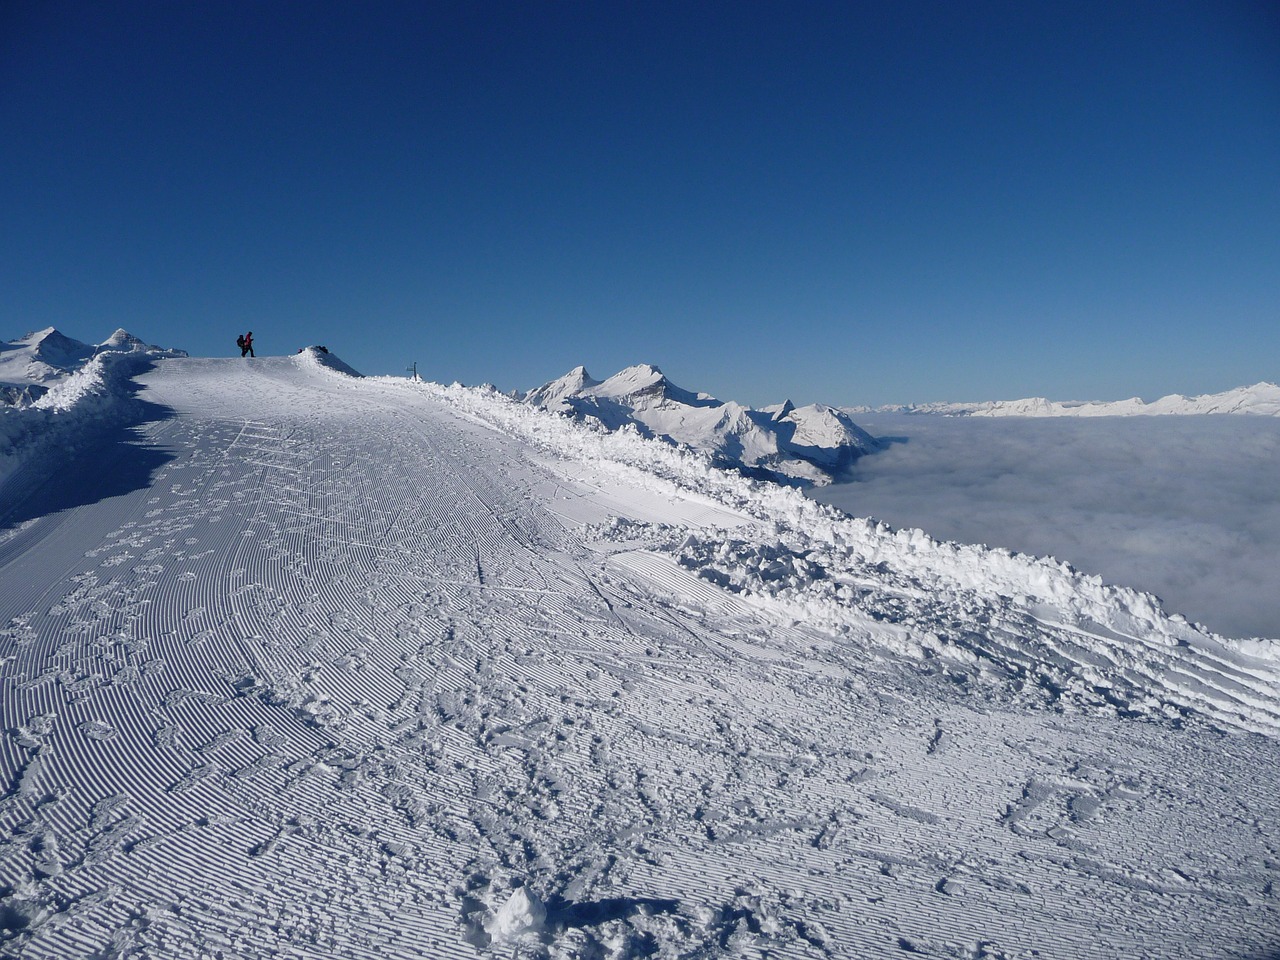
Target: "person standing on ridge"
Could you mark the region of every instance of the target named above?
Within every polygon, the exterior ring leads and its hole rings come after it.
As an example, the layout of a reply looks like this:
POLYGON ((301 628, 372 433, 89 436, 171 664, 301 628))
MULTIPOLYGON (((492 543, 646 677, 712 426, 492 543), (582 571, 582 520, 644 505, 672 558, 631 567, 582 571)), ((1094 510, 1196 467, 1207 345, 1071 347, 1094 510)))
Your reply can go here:
POLYGON ((253 336, 252 331, 250 331, 237 341, 240 345, 242 350, 242 357, 248 356, 257 358, 253 348, 253 336))

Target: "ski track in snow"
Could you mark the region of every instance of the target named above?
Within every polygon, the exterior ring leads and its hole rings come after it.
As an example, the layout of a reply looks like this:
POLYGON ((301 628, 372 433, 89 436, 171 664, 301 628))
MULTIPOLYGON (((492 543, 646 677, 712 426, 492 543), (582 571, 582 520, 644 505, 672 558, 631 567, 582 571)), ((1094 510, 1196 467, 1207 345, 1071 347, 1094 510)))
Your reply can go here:
POLYGON ((136 443, 159 456, 149 485, 22 523, 0 546, 0 954, 9 957, 899 957, 1272 957, 1280 946, 1280 816, 1275 659, 1248 657, 1176 625, 1153 637, 1138 612, 1101 624, 1048 603, 943 588, 926 574, 940 550, 887 534, 882 556, 767 524, 733 498, 680 492, 609 462, 555 455, 534 433, 486 425, 487 400, 458 389, 346 378, 294 360, 165 361, 143 376, 143 399, 173 411, 136 427, 136 443))

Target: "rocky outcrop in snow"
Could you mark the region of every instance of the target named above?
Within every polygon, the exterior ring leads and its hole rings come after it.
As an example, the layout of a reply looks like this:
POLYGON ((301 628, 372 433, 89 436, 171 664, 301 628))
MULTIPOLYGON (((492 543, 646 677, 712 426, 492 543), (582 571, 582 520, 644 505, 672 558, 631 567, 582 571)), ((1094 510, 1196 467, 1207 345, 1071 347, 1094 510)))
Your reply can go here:
POLYGON ((629 367, 604 381, 597 381, 581 366, 525 395, 524 403, 600 425, 612 431, 631 427, 643 436, 654 437, 709 453, 717 463, 769 478, 824 484, 846 471, 859 456, 879 449, 879 443, 838 409, 820 404, 796 408, 789 402, 757 411, 735 402, 723 402, 708 394, 691 392, 674 384, 655 366, 644 364, 629 367))

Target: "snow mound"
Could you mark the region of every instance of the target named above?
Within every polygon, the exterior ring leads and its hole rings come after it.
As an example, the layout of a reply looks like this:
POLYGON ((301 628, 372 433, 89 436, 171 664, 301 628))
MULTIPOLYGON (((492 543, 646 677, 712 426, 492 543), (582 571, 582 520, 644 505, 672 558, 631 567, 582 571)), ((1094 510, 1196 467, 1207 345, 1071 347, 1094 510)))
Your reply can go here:
POLYGON ((510 897, 483 925, 494 943, 501 944, 519 940, 542 931, 546 920, 546 908, 537 896, 530 893, 526 887, 520 887, 513 892, 510 897))
MULTIPOLYGON (((915 405, 884 406, 876 408, 874 412, 986 417, 1104 417, 1123 416, 1234 414, 1268 416, 1280 416, 1280 386, 1268 381, 1219 393, 1190 397, 1173 394, 1148 403, 1136 397, 1118 401, 1052 401, 1045 398, 1029 398, 1007 401, 990 401, 971 403, 946 402, 915 405)), ((851 413, 871 412, 868 408, 844 408, 851 413)))
POLYGON ((603 382, 593 380, 582 365, 525 395, 525 404, 599 425, 612 432, 630 427, 642 435, 707 452, 719 466, 735 468, 765 478, 824 484, 845 472, 859 456, 879 449, 879 442, 860 428, 843 411, 817 404, 796 409, 790 402, 756 411, 734 402, 723 402, 706 393, 695 393, 673 384, 657 366, 642 364, 626 368, 603 382))
POLYGON ((352 377, 363 377, 363 375, 340 359, 326 348, 318 346, 311 346, 302 349, 296 356, 299 363, 306 366, 324 369, 352 377))

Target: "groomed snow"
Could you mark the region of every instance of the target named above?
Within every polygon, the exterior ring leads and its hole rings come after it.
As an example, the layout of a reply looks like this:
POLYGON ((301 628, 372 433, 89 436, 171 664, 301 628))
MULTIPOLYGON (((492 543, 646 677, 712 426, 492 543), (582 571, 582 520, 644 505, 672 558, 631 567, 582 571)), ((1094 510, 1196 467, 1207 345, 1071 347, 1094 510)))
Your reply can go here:
POLYGON ((629 428, 606 434, 482 389, 345 375, 312 350, 294 357, 223 360, 161 358, 65 408, 60 445, 14 428, 8 479, 0 475, 0 952, 17 957, 714 957, 1263 957, 1280 947, 1280 799, 1273 788, 1280 742, 1280 660, 1274 640, 1225 641, 1163 611, 1153 597, 1077 574, 1058 562, 950 543, 841 515, 790 490, 712 469, 705 455, 645 439, 629 428))

